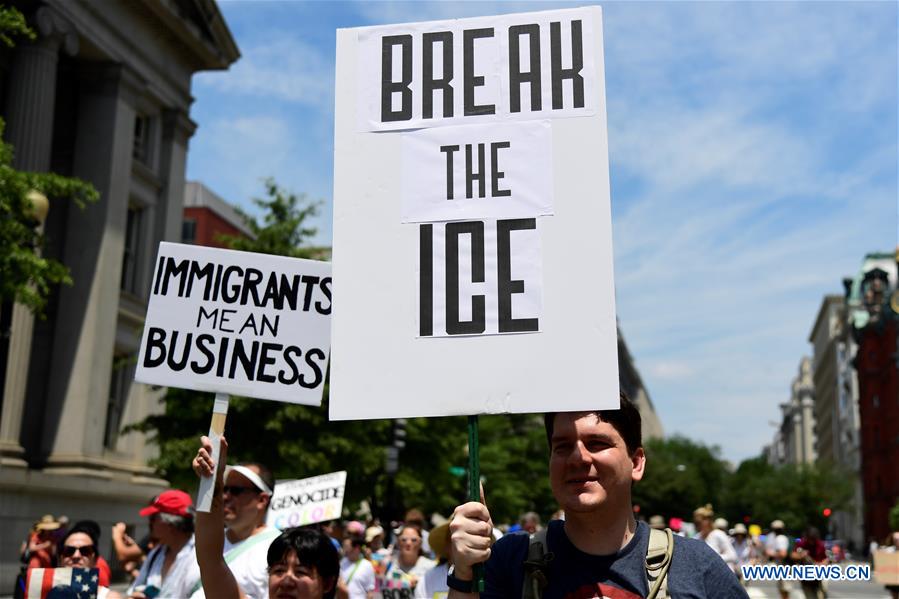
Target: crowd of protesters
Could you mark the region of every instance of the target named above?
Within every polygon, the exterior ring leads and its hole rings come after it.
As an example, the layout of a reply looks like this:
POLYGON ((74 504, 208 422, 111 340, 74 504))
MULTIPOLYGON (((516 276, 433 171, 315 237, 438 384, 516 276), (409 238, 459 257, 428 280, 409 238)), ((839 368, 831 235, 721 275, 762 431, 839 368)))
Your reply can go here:
MULTIPOLYGON (((552 522, 545 528, 538 514, 528 511, 513 525, 494 528, 491 520, 465 511, 485 509, 477 503, 456 507, 454 524, 435 514, 427 521, 422 511, 410 509, 402 520, 384 525, 376 519, 320 523, 283 532, 266 526, 266 516, 276 483, 270 470, 261 463, 247 463, 213 469, 211 442, 204 437, 192 465, 198 476, 207 477, 218 471, 209 512, 196 512, 190 495, 179 490, 163 491, 137 513, 145 519, 150 533, 138 542, 128 535, 125 523, 113 525, 111 535, 114 558, 131 580, 122 594, 110 589, 111 567, 101 554, 101 528, 95 521, 79 520, 69 527, 68 518, 45 515, 37 521, 20 549, 24 572, 16 591, 22 597, 27 571, 37 568, 84 568, 94 573, 98 599, 152 599, 156 598, 223 599, 310 598, 372 599, 377 592, 385 599, 441 598, 466 582, 453 576, 453 555, 465 557, 464 567, 471 568, 472 555, 491 545, 507 534, 512 542, 497 545, 525 547, 536 538, 548 539, 546 531, 564 532, 566 522, 552 522)), ((681 549, 717 563, 718 583, 727 588, 726 596, 746 596, 739 583, 742 566, 765 563, 795 563, 822 564, 843 559, 838 545, 828 549, 816 528, 808 527, 799 539, 788 536, 783 520, 772 522, 765 536, 759 527, 738 523, 732 527, 708 505, 695 509, 691 525, 675 517, 652 516, 647 523, 635 522, 632 529, 645 540, 648 528, 663 531, 670 538, 692 536, 692 540, 679 539, 681 549)), ((807 599, 823 599, 827 593, 821 580, 797 583, 807 599)), ((546 432, 554 449, 571 431, 554 434, 551 427, 546 432)), ((778 581, 781 597, 790 596, 790 581, 778 581)), ((580 488, 590 481, 562 478, 566 485, 580 488)), ((565 458, 566 465, 586 463, 582 456, 565 458)), ((893 551, 899 550, 899 533, 889 543, 893 551)), ((222 463, 226 463, 227 442, 222 438, 222 463)), ((565 520, 565 513, 559 510, 550 520, 565 520)), ((674 584, 683 584, 682 574, 676 574, 674 584)), ((616 425, 626 430, 626 422, 616 425)), ((597 416, 599 426, 606 423, 597 416)))
MULTIPOLYGON (((33 526, 20 551, 24 571, 31 568, 76 567, 97 569, 100 599, 152 599, 156 597, 203 597, 199 561, 195 544, 195 513, 191 497, 183 491, 169 490, 153 498, 138 514, 146 520, 150 532, 138 542, 128 536, 125 523, 118 523, 111 528, 112 555, 130 581, 124 595, 109 590, 111 575, 110 563, 100 554, 101 527, 94 521, 82 520, 70 525, 66 516, 43 515, 33 526)), ((333 551, 317 549, 328 559, 338 560, 335 569, 323 565, 318 574, 333 570, 332 580, 322 580, 323 597, 370 599, 377 593, 386 599, 439 598, 447 594, 446 575, 452 562, 449 547, 449 521, 436 514, 427 522, 421 510, 411 509, 402 520, 385 526, 377 519, 321 523, 310 528, 305 544, 326 542, 333 551)), ((692 528, 676 517, 651 516, 647 523, 652 529, 670 528, 675 535, 696 537, 710 546, 740 579, 742 566, 769 563, 831 563, 841 561, 845 555, 839 545, 826 546, 816 528, 808 527, 799 539, 787 534, 783 520, 772 521, 766 535, 756 526, 753 535, 743 522, 730 527, 728 521, 716 516, 710 504, 695 509, 692 528)), ((227 555, 230 549, 261 530, 264 534, 255 558, 242 567, 238 558, 229 562, 244 597, 263 599, 268 596, 272 566, 268 562, 270 545, 279 533, 264 526, 265 515, 274 482, 258 479, 258 486, 246 477, 247 465, 228 469, 221 493, 226 537, 220 554, 227 555), (227 539, 249 513, 248 530, 231 544, 227 539), (244 506, 258 501, 258 510, 235 505, 242 495, 244 506)), ((515 523, 494 529, 494 538, 516 533, 533 534, 543 528, 539 514, 527 512, 515 523)), ((794 582, 777 581, 779 594, 786 599, 795 585, 809 598, 819 599, 826 596, 826 587, 818 581, 794 582)), ((886 547, 893 551, 899 550, 899 533, 895 533, 886 547)), ((254 465, 254 471, 271 480, 271 475, 263 465, 254 465)), ((563 512, 557 512, 552 519, 564 519, 563 512)), ((895 598, 897 589, 889 589, 895 598)))

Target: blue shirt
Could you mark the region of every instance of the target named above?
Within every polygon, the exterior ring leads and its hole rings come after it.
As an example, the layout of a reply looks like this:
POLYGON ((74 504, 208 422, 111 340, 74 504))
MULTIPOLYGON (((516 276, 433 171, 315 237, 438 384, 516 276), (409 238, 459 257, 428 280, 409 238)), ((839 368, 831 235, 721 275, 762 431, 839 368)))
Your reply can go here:
MULTIPOLYGON (((633 538, 615 554, 602 556, 590 555, 579 550, 570 541, 564 531, 564 521, 551 521, 546 535, 548 550, 555 555, 547 570, 549 583, 543 594, 544 599, 592 599, 596 597, 606 597, 612 599, 643 599, 649 592, 645 566, 645 560, 649 539, 649 528, 645 523, 639 522, 633 538)), ((668 574, 668 592, 672 599, 744 599, 748 597, 735 575, 715 552, 703 542, 675 536, 672 562, 668 574)), ((493 548, 485 569, 486 587, 481 599, 515 599, 521 597, 524 576, 523 563, 527 556, 529 536, 525 534, 509 534, 500 539, 493 548)))

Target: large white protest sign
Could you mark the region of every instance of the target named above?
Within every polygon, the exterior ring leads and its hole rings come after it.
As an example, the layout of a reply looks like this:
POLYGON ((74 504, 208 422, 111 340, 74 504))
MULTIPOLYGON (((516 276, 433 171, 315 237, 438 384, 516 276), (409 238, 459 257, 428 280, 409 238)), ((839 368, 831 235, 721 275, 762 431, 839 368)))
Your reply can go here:
POLYGON ((353 419, 616 408, 619 403, 601 20, 599 7, 493 17, 339 30, 337 48, 333 265, 336 276, 330 397, 331 419, 353 419), (532 194, 516 181, 534 184, 532 194), (466 145, 470 145, 471 165, 466 165, 466 145), (412 132, 395 129, 434 128, 412 132), (481 173, 485 190, 480 198, 481 173))
POLYGON ((403 134, 402 189, 402 222, 427 222, 474 219, 527 218, 552 214, 552 133, 549 121, 531 121, 519 123, 440 127, 403 134), (434 185, 443 181, 446 185, 434 185))
POLYGON ((356 29, 356 95, 357 127, 363 131, 384 131, 478 122, 588 116, 596 114, 602 82, 596 77, 598 55, 592 52, 601 37, 598 19, 593 19, 587 8, 441 21, 413 23, 356 29))
POLYGON ((330 350, 331 272, 330 263, 261 254, 170 243, 160 243, 135 378, 138 382, 320 406, 330 350))
POLYGON ((276 483, 266 518, 266 524, 280 530, 337 519, 341 516, 347 472, 342 471, 304 479, 280 481, 276 483))

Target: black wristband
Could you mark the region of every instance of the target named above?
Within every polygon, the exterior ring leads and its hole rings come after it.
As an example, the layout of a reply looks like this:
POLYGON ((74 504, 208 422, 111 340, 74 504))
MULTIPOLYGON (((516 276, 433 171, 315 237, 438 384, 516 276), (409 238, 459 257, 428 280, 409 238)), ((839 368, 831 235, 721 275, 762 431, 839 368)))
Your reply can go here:
POLYGON ((473 580, 460 580, 454 576, 454 568, 451 567, 448 571, 446 582, 448 588, 464 593, 474 593, 474 584, 473 580))

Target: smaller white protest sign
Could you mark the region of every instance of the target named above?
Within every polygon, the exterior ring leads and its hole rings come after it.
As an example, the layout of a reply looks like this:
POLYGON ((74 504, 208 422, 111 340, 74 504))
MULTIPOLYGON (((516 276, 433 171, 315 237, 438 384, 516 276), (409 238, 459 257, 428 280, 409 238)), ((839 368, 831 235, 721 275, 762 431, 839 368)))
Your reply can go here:
POLYGON ((266 524, 281 530, 341 518, 347 471, 340 471, 304 479, 277 481, 267 515, 266 524))
POLYGON ((539 332, 542 307, 542 266, 538 219, 518 219, 450 222, 419 225, 419 337, 539 332))
POLYGON ((496 218, 528 218, 552 214, 552 132, 549 120, 514 123, 502 123, 425 129, 403 135, 402 166, 402 221, 407 223, 496 218))
POLYGON ((159 249, 135 377, 137 382, 320 406, 330 350, 331 265, 325 262, 162 242, 159 249))

